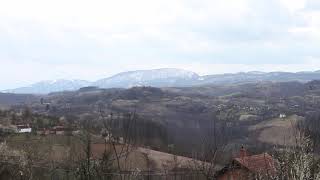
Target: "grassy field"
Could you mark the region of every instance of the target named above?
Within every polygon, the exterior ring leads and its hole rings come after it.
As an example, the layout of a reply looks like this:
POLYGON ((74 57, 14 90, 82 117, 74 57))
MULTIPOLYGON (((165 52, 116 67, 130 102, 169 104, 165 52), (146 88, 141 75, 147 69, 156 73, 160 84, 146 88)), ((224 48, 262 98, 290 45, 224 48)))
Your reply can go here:
POLYGON ((267 121, 262 122, 256 125, 249 128, 249 130, 253 133, 257 135, 256 139, 262 142, 267 143, 275 145, 295 145, 295 138, 297 131, 295 127, 299 121, 303 120, 303 118, 296 115, 294 115, 284 118, 277 118, 267 121))

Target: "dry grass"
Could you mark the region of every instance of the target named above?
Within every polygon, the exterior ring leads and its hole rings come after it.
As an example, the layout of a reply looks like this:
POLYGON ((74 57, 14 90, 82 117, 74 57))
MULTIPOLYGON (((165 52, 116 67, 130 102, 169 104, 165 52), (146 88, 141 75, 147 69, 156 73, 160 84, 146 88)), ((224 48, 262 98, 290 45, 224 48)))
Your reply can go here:
MULTIPOLYGON (((59 136, 54 135, 46 136, 22 135, 17 135, 11 137, 7 139, 8 145, 15 149, 24 149, 27 145, 27 147, 34 148, 35 151, 39 152, 44 159, 41 161, 46 160, 48 164, 53 162, 56 163, 65 163, 71 160, 69 156, 70 154, 73 158, 77 158, 84 154, 84 149, 83 149, 79 140, 77 137, 63 136, 59 135, 59 136)), ((134 147, 130 146, 127 152, 125 145, 115 145, 116 149, 118 153, 123 152, 120 160, 121 170, 136 170, 138 169, 143 171, 152 170, 162 171, 165 170, 170 170, 174 168, 190 168, 197 163, 201 163, 190 158, 179 156, 175 156, 171 154, 152 150, 140 147, 134 147)), ((113 147, 109 144, 98 143, 98 142, 91 145, 92 157, 96 158, 100 158, 105 151, 111 152, 113 160, 116 157, 114 153, 113 147)), ((114 167, 118 164, 114 161, 114 167)))
POLYGON ((172 154, 156 151, 140 147, 136 149, 138 150, 137 151, 141 153, 146 154, 149 158, 154 164, 154 168, 158 170, 171 170, 175 168, 183 168, 181 169, 188 168, 194 168, 194 166, 199 165, 204 163, 191 158, 180 156, 175 156, 172 154))
POLYGON ((294 115, 289 117, 281 119, 279 118, 273 119, 269 121, 265 121, 251 127, 248 129, 258 136, 256 137, 258 141, 275 145, 294 145, 295 143, 295 135, 297 132, 296 126, 298 122, 302 120, 302 117, 301 117, 294 115))

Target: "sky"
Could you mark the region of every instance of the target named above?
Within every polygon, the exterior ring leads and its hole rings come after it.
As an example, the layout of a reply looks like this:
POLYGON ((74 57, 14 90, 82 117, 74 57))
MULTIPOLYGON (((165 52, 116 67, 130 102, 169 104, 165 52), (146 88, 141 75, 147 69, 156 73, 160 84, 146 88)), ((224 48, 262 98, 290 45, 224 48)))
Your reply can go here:
POLYGON ((72 79, 95 80, 108 77, 120 72, 134 70, 162 68, 180 68, 196 72, 201 75, 255 71, 288 71, 292 72, 320 70, 320 0, 115 0, 0 0, 0 89, 8 89, 26 85, 42 80, 65 79, 72 79))

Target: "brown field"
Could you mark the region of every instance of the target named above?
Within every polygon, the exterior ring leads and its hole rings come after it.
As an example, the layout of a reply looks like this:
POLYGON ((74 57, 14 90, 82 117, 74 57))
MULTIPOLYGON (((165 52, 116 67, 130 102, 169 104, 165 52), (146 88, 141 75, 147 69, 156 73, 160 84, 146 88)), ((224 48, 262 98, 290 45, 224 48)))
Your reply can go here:
MULTIPOLYGON (((71 163, 77 159, 84 156, 84 147, 79 138, 73 136, 51 135, 47 136, 25 135, 13 135, 6 140, 7 144, 14 149, 20 149, 34 153, 38 160, 49 165, 52 163, 60 164, 71 163)), ((136 147, 118 144, 115 147, 118 154, 121 154, 120 163, 121 169, 129 171, 138 169, 142 171, 154 170, 156 171, 171 170, 175 168, 192 168, 201 162, 186 157, 178 156, 141 147, 136 147)), ((106 151, 111 153, 115 168, 117 163, 114 149, 112 145, 101 143, 102 140, 95 137, 95 141, 91 144, 92 157, 96 159, 101 158, 103 153, 106 151)))
POLYGON ((269 121, 265 121, 258 124, 249 128, 250 131, 257 135, 257 137, 256 137, 258 141, 275 145, 295 145, 297 132, 296 126, 298 122, 302 120, 303 118, 296 115, 294 115, 286 118, 280 119, 281 118, 276 118, 269 121))

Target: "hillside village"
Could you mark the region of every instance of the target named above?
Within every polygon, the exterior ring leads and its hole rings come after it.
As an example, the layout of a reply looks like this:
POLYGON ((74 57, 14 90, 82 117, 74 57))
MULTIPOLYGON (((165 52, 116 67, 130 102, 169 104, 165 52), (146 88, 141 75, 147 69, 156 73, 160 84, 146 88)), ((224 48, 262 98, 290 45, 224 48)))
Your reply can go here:
MULTIPOLYGON (((130 89, 108 89, 90 88, 72 92, 55 93, 34 98, 27 104, 14 103, 8 108, 0 111, 0 128, 2 145, 4 149, 20 149, 19 147, 37 148, 42 156, 46 156, 50 159, 38 159, 33 166, 40 164, 48 169, 54 161, 54 167, 65 169, 65 167, 76 168, 76 164, 67 162, 70 158, 79 163, 83 159, 88 158, 97 163, 103 163, 103 158, 109 158, 108 172, 122 172, 119 174, 137 173, 143 176, 177 176, 186 179, 190 178, 205 179, 210 177, 220 179, 253 176, 261 175, 265 176, 277 175, 276 161, 282 161, 282 148, 294 148, 298 139, 304 138, 296 135, 302 125, 306 127, 311 138, 317 137, 318 132, 313 124, 315 119, 319 103, 317 98, 318 90, 317 82, 311 82, 306 84, 293 82, 291 83, 273 83, 249 84, 230 87, 218 87, 212 86, 192 89, 188 88, 167 88, 137 87, 130 89), (271 175, 261 170, 266 162, 271 169, 271 175), (291 86, 299 87, 292 92, 284 93, 291 86), (218 154, 216 158, 210 159, 210 153, 218 154), (209 87, 215 94, 206 94, 209 87), (217 147, 213 152, 202 151, 217 147), (220 94, 227 88, 226 94, 220 94), (202 144, 199 139, 208 143, 202 144), (241 153, 245 148, 247 153, 241 153), (77 149, 75 154, 70 153, 77 149)), ((315 150, 320 147, 314 146, 315 150)))
POLYGON ((320 0, 109 0, 0 0, 0 180, 320 180, 320 0))

